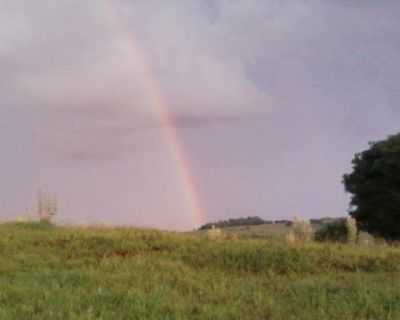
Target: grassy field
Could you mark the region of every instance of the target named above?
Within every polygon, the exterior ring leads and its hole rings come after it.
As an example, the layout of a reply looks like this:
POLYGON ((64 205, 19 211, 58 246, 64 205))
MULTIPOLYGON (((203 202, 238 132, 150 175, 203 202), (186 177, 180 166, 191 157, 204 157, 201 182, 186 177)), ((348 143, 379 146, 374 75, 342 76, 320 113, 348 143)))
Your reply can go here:
POLYGON ((118 228, 100 228, 56 227, 35 223, 0 224, 0 319, 218 319, 342 319, 400 319, 400 249, 380 246, 325 245, 312 243, 288 245, 277 239, 254 239, 238 236, 211 240, 201 233, 185 234, 118 228))

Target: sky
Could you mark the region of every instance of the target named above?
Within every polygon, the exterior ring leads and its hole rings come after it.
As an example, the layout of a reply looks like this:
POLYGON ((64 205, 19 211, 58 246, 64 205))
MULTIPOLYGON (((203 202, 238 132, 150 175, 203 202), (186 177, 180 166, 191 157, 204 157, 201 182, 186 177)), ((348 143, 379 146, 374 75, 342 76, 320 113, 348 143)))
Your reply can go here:
POLYGON ((6 220, 34 214, 38 189, 57 195, 59 207, 57 219, 60 223, 130 225, 187 231, 209 221, 244 216, 259 216, 265 219, 309 218, 346 215, 349 199, 341 184, 342 175, 350 171, 353 154, 368 147, 368 142, 378 140, 399 131, 400 115, 400 36, 400 1, 350 0, 266 1, 246 0, 136 0, 56 1, 0 0, 0 220, 6 220))

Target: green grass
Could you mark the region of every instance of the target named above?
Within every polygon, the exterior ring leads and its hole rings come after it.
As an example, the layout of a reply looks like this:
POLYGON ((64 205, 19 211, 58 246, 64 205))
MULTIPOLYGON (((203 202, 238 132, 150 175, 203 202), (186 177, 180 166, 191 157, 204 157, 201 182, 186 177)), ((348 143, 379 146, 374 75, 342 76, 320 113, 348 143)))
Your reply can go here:
POLYGON ((203 234, 183 234, 123 228, 104 228, 54 227, 37 223, 0 224, 0 319, 226 319, 400 319, 400 249, 380 246, 352 246, 328 244, 299 244, 290 246, 279 240, 251 239, 247 238, 210 240, 203 234))

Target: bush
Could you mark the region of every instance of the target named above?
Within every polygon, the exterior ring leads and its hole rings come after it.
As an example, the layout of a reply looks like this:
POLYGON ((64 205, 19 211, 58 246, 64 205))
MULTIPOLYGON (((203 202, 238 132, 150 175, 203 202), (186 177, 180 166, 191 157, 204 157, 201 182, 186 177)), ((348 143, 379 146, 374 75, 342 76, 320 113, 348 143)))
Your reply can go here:
POLYGON ((354 243, 357 241, 358 237, 358 231, 356 221, 354 218, 346 218, 345 220, 345 224, 347 232, 347 242, 350 243, 354 243))
POLYGON ((356 221, 352 218, 343 218, 327 224, 322 227, 316 231, 315 236, 315 241, 327 241, 349 243, 354 243, 357 241, 358 229, 357 231, 356 221))
POLYGON ((309 221, 303 221, 295 219, 294 218, 290 232, 287 234, 286 239, 289 242, 293 242, 300 241, 304 242, 309 241, 312 239, 313 230, 311 225, 309 221))

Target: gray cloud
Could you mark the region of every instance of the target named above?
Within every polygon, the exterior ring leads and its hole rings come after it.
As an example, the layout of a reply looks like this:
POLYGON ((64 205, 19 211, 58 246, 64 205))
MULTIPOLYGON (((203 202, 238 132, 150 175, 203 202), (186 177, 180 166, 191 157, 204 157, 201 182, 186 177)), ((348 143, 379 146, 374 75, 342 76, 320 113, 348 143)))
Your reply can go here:
MULTIPOLYGON (((400 41, 398 35, 400 2, 392 0, 384 1, 249 1, 213 0, 201 1, 50 1, 2 0, 0 4, 0 92, 2 99, 0 107, 0 138, 5 154, 0 173, 11 183, 0 185, 0 193, 6 199, 0 205, 4 212, 20 212, 19 198, 29 198, 37 185, 44 184, 70 195, 68 208, 83 215, 82 211, 99 211, 98 216, 107 219, 106 208, 123 212, 123 203, 134 210, 145 210, 152 197, 160 199, 160 207, 169 206, 171 212, 180 211, 166 200, 182 196, 167 192, 166 179, 173 179, 174 170, 161 128, 162 122, 156 100, 161 98, 178 130, 191 162, 210 217, 238 214, 278 215, 289 218, 297 209, 304 215, 321 215, 328 205, 334 215, 343 213, 347 204, 340 185, 340 175, 348 169, 351 156, 368 141, 380 138, 398 129, 399 119, 400 41), (119 168, 129 170, 137 180, 118 173, 121 187, 116 192, 105 188, 98 193, 114 192, 121 206, 115 203, 98 205, 86 202, 72 187, 83 184, 80 195, 95 187, 87 170, 98 170, 104 184, 120 184, 113 175, 119 168), (142 195, 143 200, 131 200, 128 189, 142 195), (57 179, 69 181, 70 188, 57 186, 57 179), (153 196, 140 192, 142 188, 155 191, 153 196), (319 192, 323 200, 315 202, 314 192, 319 192), (23 196, 17 191, 22 184, 26 186, 23 196), (79 203, 85 203, 85 209, 78 210, 79 203), (298 181, 304 181, 305 186, 299 187, 298 181), (312 162, 313 174, 308 173, 312 162)), ((180 217, 170 213, 171 221, 163 221, 164 226, 187 226, 191 221, 180 224, 180 217)), ((121 213, 120 222, 131 221, 121 213)), ((143 224, 145 219, 134 216, 143 224)))

